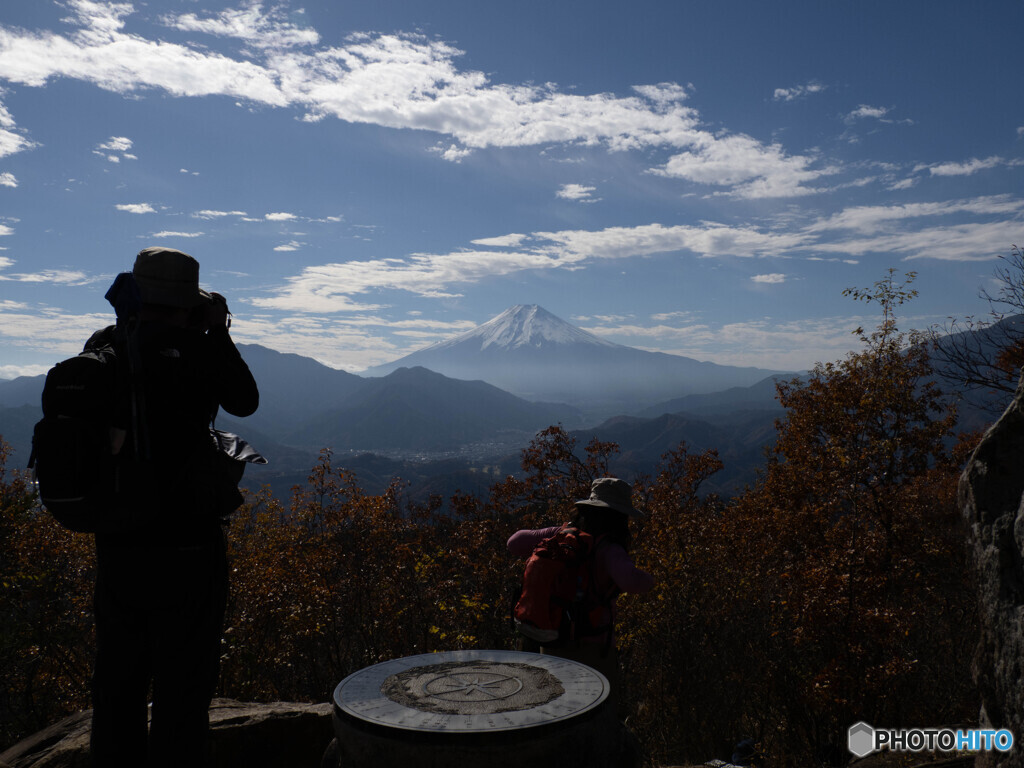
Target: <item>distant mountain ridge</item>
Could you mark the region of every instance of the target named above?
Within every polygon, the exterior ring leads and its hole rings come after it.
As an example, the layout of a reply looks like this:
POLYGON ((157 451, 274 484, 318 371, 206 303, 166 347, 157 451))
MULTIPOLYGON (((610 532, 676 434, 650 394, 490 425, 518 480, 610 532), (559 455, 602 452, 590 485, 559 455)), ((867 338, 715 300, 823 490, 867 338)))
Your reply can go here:
MULTIPOLYGON (((419 366, 397 368, 384 376, 364 377, 330 368, 309 358, 248 344, 238 345, 261 387, 261 405, 255 415, 239 421, 221 413, 216 425, 246 436, 272 463, 247 471, 245 482, 251 489, 270 482, 280 489, 304 480, 322 447, 335 451, 335 466, 361 467, 373 472, 376 487, 384 487, 388 471, 411 473, 412 466, 437 466, 444 476, 432 481, 425 468, 416 478, 420 488, 486 487, 488 477, 470 464, 482 459, 500 473, 516 472, 518 453, 539 429, 561 423, 583 445, 593 437, 619 443, 622 452, 612 468, 624 476, 652 470, 661 454, 684 440, 693 451, 717 448, 727 467, 712 483, 717 491, 731 492, 749 481, 774 433, 773 420, 785 414, 776 397, 775 380, 794 378, 793 374, 763 376, 746 385, 733 385, 703 394, 674 389, 668 398, 645 400, 637 386, 651 366, 673 356, 644 352, 604 341, 534 307, 515 307, 474 330, 421 351, 454 350, 468 360, 465 380, 419 366), (570 398, 588 406, 587 376, 608 380, 617 370, 633 389, 624 392, 620 401, 604 401, 609 417, 596 418, 569 404, 525 399, 485 381, 481 375, 490 357, 525 368, 545 359, 572 372, 570 398), (594 366, 589 370, 570 366, 577 359, 594 366)), ((0 381, 0 435, 15 449, 7 467, 24 469, 29 455, 32 426, 39 418, 44 375, 0 381)), ((996 345, 1001 330, 1024 328, 1024 317, 1017 316, 986 330, 948 336, 941 344, 996 345)), ((995 416, 961 404, 961 420, 971 427, 987 425, 995 416)), ((669 364, 672 375, 709 365, 676 357, 669 364)), ((531 379, 557 379, 560 374, 553 368, 532 370, 531 379)), ((994 394, 991 407, 997 416, 1006 394, 994 394)))
POLYGON ((365 370, 364 376, 383 376, 401 367, 420 366, 456 379, 484 381, 526 399, 568 403, 587 412, 605 415, 632 411, 674 397, 751 385, 781 371, 726 366, 658 352, 651 352, 609 342, 570 324, 536 305, 516 305, 475 329, 417 351, 384 365, 365 370))
POLYGON ((420 451, 449 451, 467 444, 492 441, 497 445, 511 440, 523 446, 539 430, 553 423, 579 421, 578 412, 568 406, 528 402, 481 381, 461 381, 418 367, 399 369, 380 379, 369 379, 339 407, 323 411, 286 435, 285 442, 311 446, 344 446, 347 450, 420 451))

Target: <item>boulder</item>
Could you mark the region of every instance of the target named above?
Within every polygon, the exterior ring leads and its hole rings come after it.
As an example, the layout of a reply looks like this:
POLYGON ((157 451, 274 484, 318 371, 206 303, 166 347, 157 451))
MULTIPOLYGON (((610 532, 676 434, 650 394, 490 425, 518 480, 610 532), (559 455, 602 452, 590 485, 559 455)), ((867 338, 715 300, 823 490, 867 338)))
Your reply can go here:
MULTIPOLYGON (((212 754, 214 768, 318 768, 324 751, 333 738, 330 704, 276 703, 244 703, 226 699, 215 699, 210 710, 212 754)), ((92 762, 89 753, 89 735, 91 724, 91 710, 70 716, 15 745, 0 755, 0 768, 91 768, 92 762)))
MULTIPOLYGON (((968 544, 977 580, 980 635, 972 670, 981 700, 980 723, 983 728, 1008 728, 1018 740, 1024 737, 1024 569, 1024 415, 1024 382, 1022 378, 1013 401, 1000 418, 986 433, 970 459, 961 477, 959 491, 960 508, 969 527, 968 544)), ((995 751, 979 753, 977 766, 1009 766, 1019 760, 1020 747, 1005 753, 995 751)))

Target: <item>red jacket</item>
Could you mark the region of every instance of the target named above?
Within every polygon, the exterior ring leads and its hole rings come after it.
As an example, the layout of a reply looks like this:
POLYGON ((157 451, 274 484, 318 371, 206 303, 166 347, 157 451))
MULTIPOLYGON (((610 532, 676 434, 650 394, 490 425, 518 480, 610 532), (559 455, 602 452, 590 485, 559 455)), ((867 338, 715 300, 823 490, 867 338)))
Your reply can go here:
MULTIPOLYGON (((597 546, 594 563, 594 579, 596 590, 599 595, 617 594, 619 592, 641 594, 653 589, 654 581, 651 575, 635 566, 625 549, 619 544, 603 540, 597 546)), ((540 529, 522 529, 513 534, 506 543, 510 554, 527 559, 541 541, 555 534, 563 526, 554 526, 540 529)), ((614 627, 615 615, 614 597, 608 607, 607 623, 614 627)), ((607 638, 602 636, 587 639, 593 642, 604 642, 607 638)))

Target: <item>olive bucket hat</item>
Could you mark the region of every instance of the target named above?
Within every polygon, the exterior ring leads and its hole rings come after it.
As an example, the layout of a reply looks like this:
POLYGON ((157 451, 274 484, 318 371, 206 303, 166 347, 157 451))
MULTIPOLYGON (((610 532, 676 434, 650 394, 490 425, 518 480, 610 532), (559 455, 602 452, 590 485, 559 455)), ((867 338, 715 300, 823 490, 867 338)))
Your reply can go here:
POLYGON ((177 307, 190 308, 209 298, 211 295, 199 288, 199 262, 191 256, 179 250, 162 247, 150 247, 138 252, 132 272, 141 294, 143 303, 177 307))
POLYGON ((588 499, 579 500, 575 502, 576 506, 588 506, 615 510, 631 517, 638 517, 643 515, 642 511, 634 507, 632 503, 632 490, 630 485, 624 481, 616 478, 605 477, 594 480, 591 487, 591 493, 588 499))

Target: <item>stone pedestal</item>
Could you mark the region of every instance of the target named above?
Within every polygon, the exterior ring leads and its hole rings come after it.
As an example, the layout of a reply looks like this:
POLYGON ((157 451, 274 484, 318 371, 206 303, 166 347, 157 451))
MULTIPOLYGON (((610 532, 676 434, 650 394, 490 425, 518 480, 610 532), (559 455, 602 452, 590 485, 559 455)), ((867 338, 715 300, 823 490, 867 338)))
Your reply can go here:
POLYGON ((608 704, 609 685, 603 675, 585 665, 557 657, 509 651, 455 651, 397 659, 370 667, 345 678, 333 693, 335 741, 325 756, 324 768, 438 768, 461 764, 479 764, 494 768, 533 766, 557 768, 630 766, 637 762, 631 739, 608 704))

